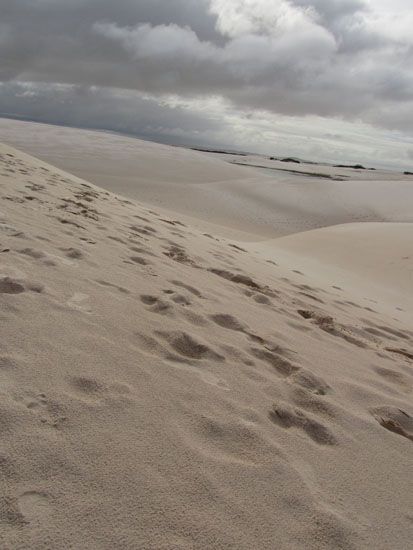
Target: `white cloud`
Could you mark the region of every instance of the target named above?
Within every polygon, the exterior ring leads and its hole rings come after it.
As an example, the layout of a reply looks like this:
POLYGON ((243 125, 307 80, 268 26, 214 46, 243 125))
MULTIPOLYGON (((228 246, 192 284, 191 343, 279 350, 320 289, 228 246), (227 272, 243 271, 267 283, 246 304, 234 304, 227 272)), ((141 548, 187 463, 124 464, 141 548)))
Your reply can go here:
POLYGON ((144 59, 168 61, 172 59, 177 59, 181 62, 193 59, 200 60, 213 58, 217 48, 208 42, 203 42, 199 40, 195 32, 188 27, 180 27, 175 24, 153 26, 149 24, 140 24, 135 27, 121 27, 112 23, 95 23, 92 28, 98 33, 108 38, 118 42, 131 54, 134 59, 144 59))
POLYGON ((210 11, 217 16, 217 26, 222 33, 232 38, 248 34, 262 34, 275 36, 281 33, 307 30, 316 25, 316 12, 310 7, 294 7, 291 3, 284 0, 210 0, 210 11))

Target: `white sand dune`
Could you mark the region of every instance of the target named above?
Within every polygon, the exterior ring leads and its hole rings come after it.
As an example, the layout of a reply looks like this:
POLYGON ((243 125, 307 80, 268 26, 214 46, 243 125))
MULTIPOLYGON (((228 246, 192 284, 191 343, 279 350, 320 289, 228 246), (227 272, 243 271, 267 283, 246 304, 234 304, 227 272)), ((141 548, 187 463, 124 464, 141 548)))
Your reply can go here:
POLYGON ((246 157, 202 153, 105 133, 0 119, 0 136, 7 142, 109 190, 157 207, 175 211, 195 227, 233 238, 255 241, 337 224, 361 222, 413 222, 413 178, 395 172, 341 169, 326 166, 277 162, 250 155, 246 157), (341 181, 299 175, 284 171, 288 169, 345 178, 341 181), (281 168, 283 172, 235 165, 229 162, 237 162, 281 168))
POLYGON ((413 258, 409 250, 413 225, 396 223, 328 228, 264 243, 246 244, 204 233, 182 221, 183 217, 124 198, 4 145, 0 147, 0 274, 1 332, 0 373, 1 480, 0 547, 7 549, 45 548, 108 549, 349 549, 406 550, 412 541, 413 341, 410 282, 413 258), (385 289, 378 298, 375 283, 385 289))
POLYGON ((296 270, 304 269, 307 275, 312 276, 325 286, 335 285, 365 300, 371 300, 389 313, 393 310, 395 304, 399 304, 398 311, 407 321, 412 319, 413 311, 413 264, 412 259, 413 223, 350 223, 305 232, 269 241, 256 245, 251 249, 283 262, 296 270))

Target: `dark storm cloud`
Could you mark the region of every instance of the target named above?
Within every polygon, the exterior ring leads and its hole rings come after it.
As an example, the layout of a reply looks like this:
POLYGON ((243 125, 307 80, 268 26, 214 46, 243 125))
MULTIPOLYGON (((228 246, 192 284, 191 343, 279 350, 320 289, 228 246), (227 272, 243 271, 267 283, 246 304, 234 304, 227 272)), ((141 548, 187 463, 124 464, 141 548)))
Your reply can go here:
MULTIPOLYGON (((122 26, 133 26, 143 22, 154 26, 171 23, 181 26, 190 25, 201 39, 209 40, 220 38, 215 29, 215 18, 207 13, 207 0, 125 0, 1 0, 0 36, 1 54, 0 78, 21 78, 29 74, 39 79, 58 78, 63 81, 90 81, 102 74, 116 76, 115 63, 128 63, 124 52, 118 51, 112 44, 98 36, 93 30, 94 23, 98 21, 106 21, 122 26), (92 70, 89 79, 86 75, 92 70)), ((120 73, 125 74, 128 69, 127 65, 120 73)))
POLYGON ((0 116, 7 114, 12 117, 50 123, 110 130, 156 140, 167 143, 188 144, 195 142, 200 145, 211 146, 210 136, 221 130, 221 123, 179 106, 170 106, 150 98, 146 98, 134 92, 112 89, 67 85, 33 84, 10 83, 0 84, 1 107, 0 116))
POLYGON ((0 80, 73 84, 71 102, 79 101, 75 91, 83 87, 120 88, 142 92, 158 98, 170 93, 187 98, 224 97, 240 108, 263 109, 276 113, 298 116, 311 115, 342 117, 352 120, 361 119, 372 123, 405 130, 411 119, 404 116, 413 104, 413 79, 412 42, 408 32, 408 21, 383 18, 367 0, 161 0, 1 0, 0 39, 0 80))

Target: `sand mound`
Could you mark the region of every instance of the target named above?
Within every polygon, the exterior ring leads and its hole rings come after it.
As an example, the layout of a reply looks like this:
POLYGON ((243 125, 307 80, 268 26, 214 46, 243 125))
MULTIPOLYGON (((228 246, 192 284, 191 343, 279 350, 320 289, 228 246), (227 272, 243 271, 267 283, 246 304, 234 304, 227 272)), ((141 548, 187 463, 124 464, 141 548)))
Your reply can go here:
MULTIPOLYGON (((0 279, 1 326, 0 375, 2 397, 0 406, 1 448, 0 546, 4 548, 245 549, 295 549, 408 548, 412 518, 409 476, 412 466, 411 417, 413 326, 389 298, 371 308, 349 289, 331 288, 304 259, 301 274, 278 254, 201 233, 180 219, 114 194, 10 148, 0 146, 0 279)), ((393 238, 388 239, 385 251, 393 258, 393 238)), ((284 252, 299 257, 297 250, 284 252)))
POLYGON ((372 308, 376 305, 390 314, 397 305, 397 312, 408 321, 412 317, 413 305, 413 257, 411 253, 411 244, 413 240, 413 223, 358 223, 341 225, 306 232, 266 242, 253 247, 260 253, 284 262, 297 272, 304 271, 307 275, 312 276, 324 286, 330 286, 342 292, 348 292, 366 305, 369 300, 372 308))

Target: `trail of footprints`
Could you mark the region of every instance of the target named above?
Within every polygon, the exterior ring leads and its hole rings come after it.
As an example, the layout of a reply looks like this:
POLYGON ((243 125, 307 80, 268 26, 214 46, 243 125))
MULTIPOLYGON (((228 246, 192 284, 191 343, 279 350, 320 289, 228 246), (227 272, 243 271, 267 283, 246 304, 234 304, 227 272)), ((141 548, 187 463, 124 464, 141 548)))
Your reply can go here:
MULTIPOLYGON (((103 201, 108 200, 106 191, 98 192, 86 184, 79 185, 42 166, 35 171, 44 175, 44 184, 33 183, 31 169, 11 154, 1 158, 5 178, 17 173, 26 178, 24 189, 2 197, 10 207, 48 208, 48 215, 56 221, 58 230, 74 239, 72 245, 48 254, 35 246, 16 245, 25 233, 0 219, 0 260, 12 250, 24 258, 54 270, 89 259, 84 245, 91 247, 104 238, 107 242, 134 273, 148 272, 159 262, 173 263, 176 274, 159 294, 153 292, 136 295, 136 288, 126 288, 116 280, 108 281, 98 273, 92 282, 109 292, 116 293, 120 299, 134 299, 151 314, 163 316, 163 325, 171 318, 171 329, 156 330, 150 335, 137 333, 133 336, 138 349, 198 375, 202 381, 223 392, 232 390, 225 381, 204 368, 211 363, 223 371, 230 359, 251 369, 248 374, 253 383, 268 383, 283 388, 287 397, 264 400, 266 422, 274 430, 276 442, 281 435, 301 438, 330 452, 340 444, 340 434, 332 431, 327 421, 338 416, 333 387, 294 360, 292 351, 262 337, 239 319, 224 310, 206 315, 200 314, 203 301, 213 302, 207 292, 179 280, 179 270, 201 270, 224 285, 232 285, 237 297, 268 312, 285 307, 284 315, 297 330, 338 338, 346 345, 352 345, 367 352, 372 349, 407 367, 404 373, 392 368, 372 366, 372 372, 387 384, 403 391, 411 391, 412 334, 364 320, 362 330, 341 324, 318 308, 324 304, 323 290, 285 280, 292 292, 279 292, 234 267, 238 258, 215 249, 216 265, 204 265, 204 260, 191 255, 181 243, 187 237, 182 222, 163 218, 155 212, 129 208, 132 202, 116 199, 120 208, 130 212, 110 236, 103 226, 105 218, 103 201), (224 336, 211 342, 207 331, 186 331, 186 322, 195 328, 214 326, 239 334, 240 349, 229 349, 224 336), (51 205, 47 191, 58 189, 64 184, 64 194, 51 205), (154 217, 173 237, 173 241, 151 225, 154 217), (155 239, 161 244, 160 251, 151 246, 155 239)), ((70 426, 74 414, 70 405, 71 400, 78 402, 74 409, 78 415, 80 402, 86 414, 115 406, 126 407, 135 399, 135 390, 122 382, 105 381, 87 372, 67 377, 65 396, 50 396, 41 389, 18 392, 15 396, 18 406, 54 438, 62 435, 70 426)), ((246 409, 242 415, 236 410, 236 420, 228 414, 228 421, 216 418, 213 413, 191 411, 192 424, 187 443, 200 442, 199 450, 217 459, 256 466, 258 461, 279 451, 276 443, 271 444, 254 427, 262 420, 258 412, 246 409)), ((48 520, 48 515, 53 512, 53 497, 34 485, 10 497, 0 496, 1 521, 21 528, 25 524, 48 520)), ((368 411, 381 430, 385 429, 394 436, 413 441, 413 417, 396 407, 382 404, 368 411)), ((28 277, 0 273, 0 298, 11 302, 26 292, 36 293, 40 300, 46 292, 43 285, 28 277)), ((91 313, 87 294, 80 289, 65 302, 68 306, 82 313, 91 313)), ((0 357, 0 370, 9 374, 18 366, 11 357, 0 357)), ((16 475, 6 456, 0 455, 1 474, 16 475)), ((246 253, 239 246, 229 244, 230 248, 241 258, 246 253)), ((336 307, 361 307, 341 300, 336 307)), ((218 239, 205 234, 213 246, 218 239)))
POLYGON ((368 320, 364 322, 369 325, 359 329, 355 327, 350 327, 337 323, 332 316, 312 310, 300 310, 296 312, 303 318, 310 321, 316 326, 325 332, 333 336, 341 338, 354 345, 361 348, 368 348, 370 343, 374 343, 384 351, 404 357, 411 360, 413 359, 413 352, 403 347, 390 346, 385 343, 383 345, 382 340, 387 340, 399 342, 401 340, 412 341, 413 332, 409 331, 405 332, 381 325, 375 324, 368 320))
MULTIPOLYGON (((134 223, 126 215, 127 225, 114 236, 103 232, 101 236, 116 245, 116 252, 138 273, 149 270, 159 261, 173 262, 177 274, 160 293, 143 293, 137 296, 134 287, 126 288, 117 281, 107 281, 100 275, 94 279, 95 284, 126 299, 136 299, 149 313, 171 318, 171 330, 156 330, 150 335, 134 334, 138 349, 198 375, 202 381, 223 392, 232 391, 226 381, 208 371, 205 366, 212 363, 224 371, 229 360, 238 361, 250 369, 248 376, 258 384, 269 382, 286 390, 287 397, 265 401, 266 419, 275 432, 275 442, 281 434, 301 438, 328 451, 340 445, 340 434, 329 427, 338 414, 334 399, 334 388, 293 359, 292 351, 262 337, 240 320, 224 310, 206 315, 198 313, 204 300, 212 302, 207 292, 179 280, 179 270, 198 269, 227 285, 232 285, 239 299, 247 299, 249 304, 271 311, 285 305, 285 314, 299 330, 320 331, 363 350, 374 349, 410 366, 413 356, 410 346, 413 334, 365 321, 361 332, 341 324, 317 308, 324 304, 322 290, 286 281, 293 293, 281 292, 230 266, 236 260, 232 255, 216 254, 216 266, 204 265, 204 260, 190 255, 183 245, 175 241, 186 239, 180 221, 164 219, 152 211, 142 216, 134 214, 134 223), (206 331, 187 331, 184 323, 196 328, 214 326, 240 335, 240 349, 229 349, 224 336, 211 343, 206 331), (150 225, 154 215, 165 227, 175 240, 167 238, 150 225), (161 245, 160 252, 151 245, 155 238, 161 245), (174 323, 178 317, 186 322, 174 323)), ((13 248, 16 253, 30 260, 54 269, 75 264, 88 258, 83 243, 93 247, 100 237, 96 227, 105 217, 103 207, 93 205, 108 198, 105 192, 98 193, 89 185, 79 186, 46 169, 39 168, 47 178, 43 186, 28 180, 21 195, 2 197, 17 204, 37 204, 44 208, 47 188, 69 183, 72 195, 58 201, 58 213, 51 214, 63 231, 73 237, 73 245, 47 253, 34 246, 9 245, 9 241, 17 241, 25 235, 21 230, 0 221, 0 238, 7 237, 6 250, 13 248)), ((56 435, 69 428, 72 416, 70 398, 81 402, 87 412, 114 407, 127 407, 134 399, 134 389, 121 382, 106 382, 88 373, 66 378, 67 402, 39 391, 19 392, 15 400, 46 430, 56 435)), ((256 411, 247 411, 236 421, 230 416, 227 423, 209 414, 192 412, 194 422, 188 442, 200 441, 201 452, 210 452, 216 458, 252 465, 277 450, 253 427, 261 420, 256 411)), ((0 502, 2 520, 20 526, 31 522, 46 521, 53 508, 53 497, 36 486, 11 498, 3 497, 0 502)), ((413 442, 413 418, 404 410, 383 404, 368 411, 380 427, 393 435, 413 442)), ((32 291, 42 297, 45 287, 29 278, 0 274, 0 292, 6 299, 15 300, 14 296, 32 291)), ((390 368, 374 367, 374 374, 385 382, 403 391, 411 391, 411 375, 390 368)), ((87 294, 80 289, 65 302, 68 306, 82 313, 91 313, 87 294)), ((30 178, 30 171, 10 156, 5 175, 19 171, 30 178)), ((10 358, 0 358, 0 368, 10 368, 10 358)), ((246 252, 235 245, 228 245, 241 257, 246 252)), ((132 203, 118 199, 120 207, 127 209, 132 203)), ((0 457, 1 472, 11 467, 0 457)), ((337 306, 355 306, 341 301, 337 306)))
MULTIPOLYGON (((101 410, 103 406, 110 411, 113 406, 126 408, 134 399, 133 391, 130 386, 122 382, 113 381, 106 383, 88 375, 68 376, 66 382, 66 392, 52 397, 46 393, 29 389, 23 389, 17 385, 9 393, 16 406, 6 402, 2 404, 1 416, 2 420, 3 437, 8 438, 8 424, 16 430, 15 419, 22 415, 27 414, 50 435, 50 445, 55 444, 57 436, 63 436, 65 430, 70 428, 70 424, 73 418, 77 420, 82 411, 79 407, 79 403, 83 403, 87 412, 93 407, 101 410), (73 399, 76 403, 72 404, 73 399)), ((29 524, 48 521, 48 517, 53 511, 53 496, 42 490, 34 485, 34 487, 12 496, 6 494, 0 495, 0 524, 5 525, 14 525, 20 527, 29 524)), ((3 451, 0 455, 0 475, 9 478, 21 479, 15 464, 3 451)), ((6 356, 0 357, 0 372, 7 370, 11 371, 21 368, 18 361, 13 360, 6 356)), ((59 463, 56 468, 60 468, 59 463)))
MULTIPOLYGON (((224 329, 239 332, 249 343, 249 347, 241 353, 245 365, 254 365, 256 361, 268 366, 277 377, 292 388, 292 400, 295 405, 281 402, 275 403, 267 415, 278 428, 299 430, 319 445, 336 445, 339 439, 319 420, 324 416, 334 416, 334 409, 324 397, 334 391, 326 382, 290 360, 290 352, 262 338, 230 314, 217 313, 206 318, 191 310, 194 301, 205 299, 199 290, 178 280, 174 280, 170 283, 179 290, 165 289, 162 296, 142 294, 139 301, 151 313, 173 317, 177 312, 195 326, 204 326, 213 323, 224 329)), ((132 254, 126 261, 142 268, 151 266, 151 258, 159 257, 150 246, 151 238, 164 242, 162 256, 185 267, 200 269, 239 287, 243 295, 262 307, 274 308, 272 300, 280 301, 280 292, 260 283, 242 272, 234 273, 223 268, 203 266, 200 259, 191 257, 182 245, 162 236, 151 224, 150 216, 155 216, 175 237, 186 239, 182 229, 186 226, 179 221, 166 219, 151 211, 147 211, 149 216, 132 215, 137 221, 124 230, 125 238, 108 234, 108 238, 128 248, 132 254)), ((78 230, 86 230, 84 222, 96 224, 104 214, 93 205, 97 201, 107 200, 108 192, 96 192, 89 184, 75 184, 41 166, 37 171, 46 177, 44 185, 28 180, 21 197, 6 195, 4 199, 25 203, 38 199, 37 194, 44 195, 48 186, 55 187, 61 183, 71 184, 72 197, 61 198, 57 206, 65 216, 53 216, 62 224, 78 230), (76 220, 81 218, 85 221, 79 224, 76 220)), ((136 334, 137 339, 148 353, 162 356, 167 360, 192 366, 203 361, 226 362, 226 356, 207 342, 196 339, 184 330, 157 331, 151 336, 136 334)), ((332 317, 309 308, 296 310, 296 314, 325 332, 360 348, 367 348, 370 343, 369 337, 387 338, 394 343, 384 347, 384 351, 410 361, 413 355, 408 348, 393 344, 401 339, 410 341, 410 335, 382 326, 367 326, 360 337, 343 325, 338 324, 332 317)), ((412 439, 412 419, 407 413, 386 406, 370 412, 380 425, 396 434, 412 439)), ((74 246, 61 250, 63 256, 47 254, 34 248, 21 248, 18 252, 52 267, 65 261, 82 260, 84 252, 74 246)), ((27 407, 49 424, 57 427, 65 418, 43 394, 29 397, 27 407)), ((0 294, 18 294, 28 291, 42 293, 43 285, 3 275, 0 279, 0 294)), ((92 380, 80 378, 71 382, 77 394, 95 398, 105 393, 105 387, 92 380)), ((4 177, 17 172, 30 178, 31 170, 11 154, 1 157, 4 177)), ((297 290, 298 296, 318 304, 325 303, 317 294, 324 291, 302 284, 298 285, 285 281, 297 290)), ((407 387, 408 377, 389 369, 377 368, 377 374, 392 383, 407 387)), ((80 310, 91 311, 82 304, 88 297, 82 293, 76 293, 67 304, 80 310)), ((126 295, 132 291, 116 284, 98 278, 96 283, 126 295)), ((8 236, 21 237, 20 231, 1 222, 0 227, 8 236)), ((230 266, 234 257, 220 254, 219 259, 230 266)), ((96 241, 81 234, 80 240, 93 245, 96 241)), ((228 244, 237 254, 247 252, 236 245, 228 244)), ((133 203, 117 198, 120 206, 127 208, 133 203)), ((216 241, 215 237, 204 236, 216 241)))
POLYGON ((35 393, 31 391, 16 396, 16 401, 21 403, 38 418, 41 423, 58 429, 66 419, 65 411, 61 404, 48 398, 45 393, 35 393))
MULTIPOLYGON (((292 353, 274 343, 267 341, 251 331, 248 327, 230 314, 218 313, 209 316, 208 320, 225 329, 241 333, 251 342, 250 346, 247 350, 247 355, 252 359, 245 363, 251 365, 256 360, 268 365, 277 376, 289 384, 300 388, 302 392, 300 401, 301 407, 295 407, 282 403, 277 403, 269 413, 269 417, 276 425, 285 429, 294 428, 301 430, 315 442, 322 445, 334 445, 338 440, 322 422, 311 417, 311 414, 325 413, 328 408, 319 404, 320 399, 332 391, 328 384, 309 371, 291 362, 288 357, 292 353), (310 414, 304 412, 303 407, 311 410, 310 414), (303 392, 307 398, 302 398, 303 392)), ((166 360, 185 363, 190 365, 205 360, 222 363, 226 361, 226 356, 215 350, 208 343, 196 339, 185 331, 170 330, 172 331, 155 331, 153 336, 137 335, 144 348, 150 353, 163 356, 166 360)), ((142 295, 140 299, 150 312, 167 315, 173 315, 172 305, 163 298, 150 295, 142 295)), ((167 295, 176 303, 183 305, 190 305, 190 300, 172 290, 166 290, 167 295)), ((201 294, 195 289, 191 289, 194 295, 201 294)))
MULTIPOLYGON (((271 366, 281 378, 301 388, 293 393, 293 401, 301 406, 294 407, 290 404, 276 403, 268 415, 275 424, 285 429, 295 428, 300 430, 317 443, 321 445, 335 445, 338 441, 337 437, 319 420, 310 415, 334 416, 334 408, 321 398, 333 391, 327 384, 312 373, 293 363, 287 357, 284 349, 267 343, 259 336, 249 331, 247 327, 229 314, 217 314, 209 316, 209 320, 226 329, 243 333, 249 339, 261 345, 249 347, 248 353, 255 358, 271 366), (304 412, 304 408, 311 413, 304 412)), ((157 335, 168 342, 175 352, 169 353, 152 338, 152 348, 163 354, 166 359, 186 361, 190 359, 200 360, 204 358, 223 362, 225 358, 203 343, 196 341, 186 333, 171 332, 157 335)), ((353 336, 354 330, 338 323, 330 316, 310 310, 296 310, 299 316, 311 322, 325 332, 360 348, 368 348, 370 343, 368 336, 375 330, 360 331, 366 340, 353 336)), ((247 290, 246 295, 253 295, 256 302, 265 305, 271 304, 267 296, 279 295, 267 287, 263 287, 246 276, 230 274, 230 272, 210 269, 212 273, 230 281, 253 289, 256 293, 247 290)), ((389 413, 390 407, 384 415, 385 419, 378 417, 375 411, 370 411, 374 418, 385 428, 411 440, 411 417, 403 410, 397 415, 389 413)), ((142 296, 141 300, 154 313, 172 314, 171 306, 164 299, 153 296, 142 296)), ((408 384, 406 377, 399 373, 389 370, 377 370, 380 376, 385 377, 399 384, 408 384)), ((382 326, 377 329, 380 335, 385 334, 391 339, 397 338, 410 339, 410 335, 382 326)), ((384 349, 411 359, 411 354, 404 348, 386 348, 384 349)), ((190 301, 184 298, 181 304, 190 305, 190 301)), ((164 291, 168 294, 174 294, 174 291, 164 291)), ((323 303, 318 298, 316 302, 323 303)), ((179 303, 180 299, 173 302, 179 303)))

